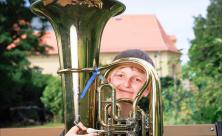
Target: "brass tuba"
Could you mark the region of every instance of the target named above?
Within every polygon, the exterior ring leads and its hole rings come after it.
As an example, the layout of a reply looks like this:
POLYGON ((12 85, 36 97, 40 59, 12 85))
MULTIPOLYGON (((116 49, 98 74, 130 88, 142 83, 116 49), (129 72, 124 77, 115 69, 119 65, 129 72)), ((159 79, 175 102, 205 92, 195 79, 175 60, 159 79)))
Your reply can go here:
POLYGON ((85 126, 96 129, 102 129, 101 135, 113 135, 117 134, 136 135, 142 135, 159 136, 163 136, 162 107, 160 85, 159 79, 153 67, 143 60, 132 58, 119 60, 105 66, 99 67, 99 62, 100 44, 102 33, 106 23, 111 17, 119 14, 125 10, 125 6, 120 2, 113 0, 38 0, 31 5, 32 12, 40 16, 47 18, 51 24, 55 32, 59 51, 60 68, 57 72, 61 75, 62 81, 62 87, 64 103, 64 111, 65 129, 66 133, 73 125, 73 122, 82 122, 85 126), (101 85, 99 85, 99 78, 96 79, 91 86, 85 97, 80 100, 80 95, 90 77, 91 72, 105 71, 106 72, 105 76, 116 67, 120 65, 128 65, 131 64, 136 65, 143 68, 147 75, 147 81, 141 89, 136 97, 133 101, 127 100, 115 100, 115 88, 104 80, 101 81, 101 85), (147 112, 138 106, 142 96, 141 95, 148 85, 152 88, 147 99, 149 102, 149 106, 147 106, 147 112), (132 104, 133 109, 128 118, 123 118, 119 116, 121 102, 126 102, 132 104), (104 95, 104 92, 112 92, 108 93, 112 101, 108 101, 104 95), (109 91, 104 91, 107 87, 109 91), (110 113, 109 109, 113 110, 110 113))

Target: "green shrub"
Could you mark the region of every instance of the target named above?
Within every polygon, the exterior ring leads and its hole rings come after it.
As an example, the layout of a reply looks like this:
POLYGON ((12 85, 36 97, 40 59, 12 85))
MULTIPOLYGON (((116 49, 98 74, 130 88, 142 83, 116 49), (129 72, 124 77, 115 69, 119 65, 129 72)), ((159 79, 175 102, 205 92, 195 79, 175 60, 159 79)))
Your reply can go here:
POLYGON ((193 106, 194 104, 193 93, 184 89, 180 86, 177 87, 175 91, 175 89, 174 86, 171 86, 167 88, 163 88, 162 90, 164 113, 163 111, 164 119, 164 124, 172 125, 179 124, 192 124, 193 122, 191 118, 193 106))
POLYGON ((41 98, 41 100, 44 104, 44 105, 47 109, 53 113, 53 121, 56 122, 63 122, 63 117, 64 113, 63 106, 63 99, 61 87, 61 80, 57 77, 51 77, 47 82, 48 84, 44 90, 43 95, 41 98))
POLYGON ((47 119, 47 111, 45 110, 40 98, 42 95, 42 93, 47 84, 46 82, 50 76, 48 75, 43 75, 40 70, 41 69, 35 68, 32 69, 22 70, 15 69, 15 73, 6 73, 11 77, 7 79, 3 79, 4 76, 0 78, 1 82, 0 85, 1 89, 0 102, 1 107, 0 108, 0 120, 1 118, 0 126, 12 126, 16 124, 21 125, 28 125, 32 124, 33 125, 45 122, 47 119))
POLYGON ((221 87, 222 87, 221 83, 212 79, 208 77, 207 79, 206 77, 202 79, 205 79, 206 85, 205 87, 195 93, 195 109, 194 109, 192 117, 195 122, 200 123, 214 123, 218 121, 222 120, 222 94, 221 87))

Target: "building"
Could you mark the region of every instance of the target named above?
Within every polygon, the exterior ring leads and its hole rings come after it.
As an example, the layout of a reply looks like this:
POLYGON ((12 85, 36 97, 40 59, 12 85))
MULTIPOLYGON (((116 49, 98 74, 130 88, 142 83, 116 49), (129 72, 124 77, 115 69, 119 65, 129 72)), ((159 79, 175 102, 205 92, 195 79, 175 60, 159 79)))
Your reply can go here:
MULTIPOLYGON (((161 77, 169 76, 174 77, 181 78, 181 71, 180 58, 181 54, 178 50, 175 45, 176 41, 176 37, 167 35, 166 33, 157 19, 154 15, 125 15, 121 16, 115 17, 109 20, 104 30, 102 38, 101 45, 100 63, 105 64, 110 63, 113 59, 118 53, 127 49, 140 49, 148 53, 154 62, 157 71, 161 77)), ((57 70, 58 70, 59 66, 58 52, 54 33, 48 31, 44 37, 43 42, 55 48, 49 52, 49 56, 30 56, 29 59, 31 62, 32 66, 39 66, 43 68, 44 73, 56 74, 57 70)))

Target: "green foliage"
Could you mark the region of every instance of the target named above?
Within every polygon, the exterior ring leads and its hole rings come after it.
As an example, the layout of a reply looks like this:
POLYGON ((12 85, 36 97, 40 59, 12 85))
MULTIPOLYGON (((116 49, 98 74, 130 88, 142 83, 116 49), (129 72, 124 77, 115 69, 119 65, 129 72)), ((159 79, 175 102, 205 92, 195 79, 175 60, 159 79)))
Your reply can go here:
POLYGON ((195 103, 196 103, 194 111, 192 116, 193 120, 195 120, 196 123, 214 123, 217 121, 222 120, 222 93, 221 88, 222 88, 221 84, 219 84, 212 79, 209 79, 209 77, 201 77, 204 78, 205 84, 201 91, 196 92, 195 97, 195 103))
POLYGON ((65 121, 63 119, 64 112, 63 107, 63 99, 61 87, 61 80, 57 77, 51 77, 47 82, 48 84, 44 90, 43 95, 41 98, 41 100, 44 104, 44 105, 48 110, 52 112, 54 117, 53 118, 54 122, 61 122, 65 121))
MULTIPOLYGON (((192 113, 195 106, 195 102, 194 95, 192 92, 185 89, 181 85, 179 80, 177 81, 178 83, 175 87, 173 79, 172 77, 162 77, 160 81, 161 81, 162 89, 163 110, 163 115, 164 125, 169 125, 188 124, 193 124, 194 122, 192 119, 192 113)), ((147 98, 142 98, 139 104, 139 105, 143 110, 147 112, 149 110, 148 107, 149 103, 147 100, 147 98)))
POLYGON ((167 76, 165 77, 161 77, 160 79, 162 88, 166 88, 172 86, 176 85, 175 86, 181 85, 180 84, 180 80, 176 79, 176 81, 174 81, 173 77, 167 76))
POLYGON ((198 90, 195 95, 195 108, 192 117, 195 122, 200 123, 214 123, 222 119, 222 100, 222 93, 221 89, 222 85, 222 29, 222 19, 221 15, 222 7, 222 0, 212 0, 207 10, 207 15, 205 18, 201 16, 195 17, 195 25, 194 27, 195 39, 192 40, 192 45, 189 52, 190 61, 187 68, 190 71, 185 75, 191 80, 193 84, 197 86, 198 90))
MULTIPOLYGON (((39 46, 39 37, 41 37, 43 33, 40 33, 40 35, 34 35, 33 29, 30 24, 32 20, 35 16, 31 13, 26 0, 5 0, 0 2, 0 61, 1 59, 0 68, 0 106, 0 121, 1 119, 0 125, 5 126, 13 122, 13 121, 22 122, 25 117, 13 116, 14 112, 21 113, 20 111, 28 108, 40 109, 36 112, 42 111, 43 107, 39 97, 42 95, 42 91, 46 85, 46 80, 49 76, 43 76, 38 68, 30 68, 27 56, 33 54, 46 54, 45 46, 39 46)), ((43 25, 39 30, 44 30, 45 25, 43 25)))
POLYGON ((222 20, 221 16, 222 6, 222 0, 212 0, 210 5, 208 9, 207 17, 205 18, 201 16, 196 17, 195 20, 195 24, 194 28, 195 38, 196 39, 192 40, 192 45, 189 51, 190 62, 190 66, 193 68, 196 73, 200 73, 204 75, 210 76, 216 80, 221 79, 222 75, 222 52, 221 54, 222 48, 222 20))
POLYGON ((1 80, 5 81, 0 83, 1 88, 0 97, 1 110, 0 114, 1 120, 2 121, 0 124, 1 125, 5 127, 12 124, 13 125, 18 123, 21 125, 27 125, 35 123, 43 122, 47 120, 45 116, 46 116, 46 112, 40 100, 40 98, 42 95, 42 91, 45 87, 47 83, 48 82, 46 82, 49 77, 48 75, 42 75, 40 71, 37 69, 29 69, 26 71, 18 71, 17 73, 13 74, 12 75, 10 79, 2 79, 6 77, 1 77, 1 80))
POLYGON ((162 88, 162 92, 164 108, 164 124, 172 125, 179 124, 189 124, 193 123, 191 119, 192 109, 194 105, 193 104, 193 96, 192 92, 183 89, 181 85, 176 88, 172 85, 167 87, 162 88))

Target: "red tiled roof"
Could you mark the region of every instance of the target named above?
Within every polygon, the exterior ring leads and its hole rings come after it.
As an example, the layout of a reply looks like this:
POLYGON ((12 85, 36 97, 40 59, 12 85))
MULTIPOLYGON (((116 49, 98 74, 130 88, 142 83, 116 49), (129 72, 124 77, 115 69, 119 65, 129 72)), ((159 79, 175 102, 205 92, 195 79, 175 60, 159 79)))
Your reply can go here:
MULTIPOLYGON (((176 37, 167 35, 161 25, 157 19, 154 15, 123 15, 125 16, 121 16, 110 19, 107 24, 104 30, 101 43, 101 52, 120 52, 127 49, 136 49, 134 48, 140 49, 146 51, 168 51, 172 52, 179 53, 174 44, 176 41, 176 37)), ((57 49, 55 37, 54 33, 50 32, 49 31, 46 35, 45 43, 50 45, 54 47, 54 50, 53 50, 48 53, 53 54, 57 54, 57 49)))
POLYGON ((58 50, 57 43, 54 31, 48 31, 50 32, 46 32, 44 36, 43 34, 43 36, 40 41, 41 41, 42 44, 46 44, 52 47, 54 49, 49 49, 48 52, 50 54, 58 54, 58 50))
POLYGON ((162 27, 157 19, 154 15, 125 15, 127 16, 118 17, 111 19, 106 26, 104 30, 104 33, 102 38, 101 51, 104 52, 117 52, 122 51, 128 49, 132 49, 137 48, 146 51, 167 51, 178 52, 173 42, 170 38, 164 31, 162 27))

